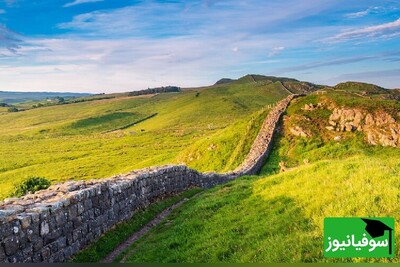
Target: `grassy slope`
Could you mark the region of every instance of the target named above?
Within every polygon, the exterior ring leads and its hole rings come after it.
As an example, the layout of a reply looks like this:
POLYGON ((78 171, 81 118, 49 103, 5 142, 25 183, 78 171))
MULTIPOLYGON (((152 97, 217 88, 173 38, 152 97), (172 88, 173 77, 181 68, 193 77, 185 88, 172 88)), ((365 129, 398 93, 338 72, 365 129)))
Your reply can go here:
MULTIPOLYGON (((391 216, 399 223, 400 217, 399 201, 400 161, 399 149, 392 148, 372 147, 365 144, 363 135, 352 133, 345 133, 344 140, 338 143, 330 141, 331 137, 327 131, 320 130, 318 136, 308 139, 293 137, 287 134, 287 128, 293 121, 285 120, 285 127, 276 142, 273 152, 264 168, 261 176, 245 177, 210 190, 185 204, 173 213, 173 215, 133 247, 133 255, 129 258, 129 262, 310 262, 341 261, 387 261, 383 259, 357 259, 329 260, 322 257, 323 217, 338 216, 391 216), (286 173, 276 174, 279 161, 285 161, 292 169, 286 173), (310 161, 309 166, 303 163, 304 158, 310 161)), ((326 96, 308 96, 291 105, 287 112, 290 118, 303 115, 300 109, 306 103, 317 102, 326 96)), ((330 115, 321 109, 307 113, 313 125, 322 129, 324 118, 330 115)), ((336 92, 329 92, 328 96, 339 103, 353 102, 347 95, 336 92)), ((376 100, 362 102, 365 108, 376 108, 376 100)), ((391 102, 385 102, 390 108, 398 104, 391 102)), ((399 262, 400 258, 396 257, 392 261, 399 262)), ((396 238, 400 238, 400 233, 396 232, 396 238)), ((397 255, 400 250, 397 246, 397 255)))
MULTIPOLYGON (((322 254, 323 218, 330 216, 394 216, 397 222, 400 218, 398 203, 399 194, 398 190, 399 184, 400 159, 382 154, 370 157, 362 156, 355 157, 345 160, 330 160, 322 161, 306 166, 302 166, 285 174, 280 174, 268 177, 246 177, 211 190, 187 203, 135 247, 135 252, 129 262, 304 262, 327 261, 322 254)), ((396 238, 400 238, 398 232, 396 238)))
MULTIPOLYGON (((6 155, 0 158, 0 198, 5 197, 12 188, 13 184, 29 176, 35 175, 47 177, 54 182, 72 179, 82 179, 101 178, 143 167, 181 162, 176 157, 197 141, 211 136, 236 123, 246 125, 253 119, 258 110, 285 97, 287 94, 278 84, 252 83, 234 83, 227 85, 195 90, 186 90, 180 93, 161 94, 151 97, 127 97, 40 108, 18 113, 0 113, 0 155, 6 155), (125 130, 104 134, 100 132, 128 124, 155 113, 158 115, 125 130), (99 127, 93 122, 100 122, 99 127)), ((241 127, 232 129, 237 139, 242 139, 245 133, 241 127)), ((239 161, 234 158, 224 159, 220 161, 229 163, 233 168, 239 161)), ((218 163, 209 170, 221 171, 227 166, 218 163)), ((233 146, 220 155, 228 157, 237 147, 233 146)), ((243 157, 247 152, 242 150, 245 144, 240 150, 237 157, 243 157)), ((197 150, 207 150, 207 146, 199 146, 197 150)), ((221 136, 232 133, 224 132, 221 136)), ((263 112, 260 116, 266 116, 263 112)))

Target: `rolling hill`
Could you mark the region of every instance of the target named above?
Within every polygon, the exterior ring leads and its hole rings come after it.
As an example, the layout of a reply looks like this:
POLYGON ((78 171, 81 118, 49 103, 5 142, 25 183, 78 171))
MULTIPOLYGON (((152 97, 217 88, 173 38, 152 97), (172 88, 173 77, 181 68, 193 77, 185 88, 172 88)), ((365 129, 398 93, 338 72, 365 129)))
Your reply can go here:
MULTIPOLYGON (((1 127, 0 132, 0 153, 8 156, 0 158, 0 197, 4 198, 8 195, 14 184, 30 176, 46 177, 54 183, 71 180, 103 178, 135 169, 169 163, 186 163, 203 171, 222 171, 236 168, 246 154, 264 118, 268 113, 267 104, 273 104, 290 94, 279 80, 273 81, 259 77, 255 80, 244 78, 229 84, 182 90, 181 92, 129 97, 126 93, 109 96, 103 94, 104 99, 37 108, 15 113, 0 112, 1 127), (208 160, 213 157, 213 161, 208 160)), ((301 82, 292 81, 302 88, 301 82)))
POLYGON ((200 171, 226 172, 234 169, 243 161, 272 105, 292 93, 305 93, 305 96, 292 101, 285 114, 274 140, 273 148, 260 174, 256 176, 246 176, 208 190, 195 189, 158 203, 122 224, 77 255, 75 261, 98 261, 165 208, 184 198, 189 199, 138 240, 120 254, 117 260, 133 263, 154 262, 208 263, 225 262, 399 262, 399 256, 392 259, 329 259, 322 257, 323 218, 346 216, 395 217, 397 230, 400 217, 398 208, 400 169, 400 105, 397 91, 357 82, 349 82, 330 87, 290 79, 257 75, 248 75, 236 80, 224 79, 209 87, 183 89, 179 92, 137 96, 122 94, 82 102, 38 108, 15 113, 0 112, 0 153, 7 156, 0 158, 0 196, 4 198, 10 193, 14 184, 30 176, 47 177, 54 183, 70 180, 102 178, 140 168, 171 163, 183 163, 200 171))
MULTIPOLYGON (((343 84, 332 88, 325 88, 323 92, 313 93, 292 102, 283 118, 281 128, 275 140, 272 152, 259 176, 247 176, 203 192, 195 196, 174 211, 155 228, 121 254, 126 262, 135 263, 151 262, 190 263, 245 262, 399 262, 399 255, 392 259, 362 259, 358 258, 338 259, 325 259, 322 254, 323 232, 323 218, 328 217, 359 216, 384 217, 395 217, 397 230, 399 226, 400 212, 398 205, 400 173, 400 137, 389 130, 399 128, 400 102, 393 100, 388 100, 384 97, 392 92, 378 90, 372 97, 355 94, 356 90, 369 90, 370 85, 354 88, 350 82, 350 89, 343 84), (358 123, 355 119, 356 115, 348 116, 336 125, 335 131, 329 128, 335 120, 335 110, 342 110, 358 112, 364 116, 358 123), (381 135, 389 135, 396 142, 372 144, 368 135, 371 131, 380 131, 381 135), (358 124, 359 128, 341 128, 341 123, 358 124), (368 116, 372 117, 373 124, 368 123, 368 116)), ((400 237, 400 233, 396 233, 396 238, 400 237)), ((400 250, 397 246, 397 256, 400 250)))

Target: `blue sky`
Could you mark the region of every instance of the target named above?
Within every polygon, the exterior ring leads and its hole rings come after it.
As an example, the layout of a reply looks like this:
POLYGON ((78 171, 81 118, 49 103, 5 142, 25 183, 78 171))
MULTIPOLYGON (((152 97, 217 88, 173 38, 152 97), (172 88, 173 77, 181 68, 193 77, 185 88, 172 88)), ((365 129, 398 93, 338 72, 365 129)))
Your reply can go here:
POLYGON ((387 88, 400 88, 400 1, 386 0, 331 0, 309 1, 299 0, 261 1, 257 0, 151 1, 114 0, 0 0, 0 90, 32 91, 113 92, 134 90, 163 85, 177 85, 183 87, 209 85, 221 78, 237 78, 249 73, 290 77, 322 84, 333 85, 342 81, 355 80, 378 84, 387 88))

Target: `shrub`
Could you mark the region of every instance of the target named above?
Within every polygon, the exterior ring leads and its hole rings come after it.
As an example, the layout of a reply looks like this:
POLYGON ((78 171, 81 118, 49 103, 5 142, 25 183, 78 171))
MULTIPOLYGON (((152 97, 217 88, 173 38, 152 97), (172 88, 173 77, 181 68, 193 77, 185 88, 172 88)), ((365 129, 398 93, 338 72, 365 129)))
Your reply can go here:
POLYGON ((8 110, 8 112, 18 112, 19 110, 15 107, 10 107, 8 110))
POLYGON ((16 185, 15 186, 13 194, 12 192, 12 197, 20 197, 25 195, 29 193, 33 193, 35 192, 43 189, 47 189, 51 184, 51 183, 48 179, 41 177, 30 177, 28 178, 22 182, 16 185))

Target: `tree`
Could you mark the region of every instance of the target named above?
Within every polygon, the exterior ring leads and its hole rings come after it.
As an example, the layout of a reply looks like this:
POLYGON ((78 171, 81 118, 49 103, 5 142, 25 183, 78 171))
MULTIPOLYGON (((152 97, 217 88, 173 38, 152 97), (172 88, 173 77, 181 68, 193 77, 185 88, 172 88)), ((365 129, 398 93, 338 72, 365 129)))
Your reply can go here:
POLYGON ((58 103, 64 103, 65 101, 66 100, 62 97, 57 96, 56 98, 58 101, 58 103))

